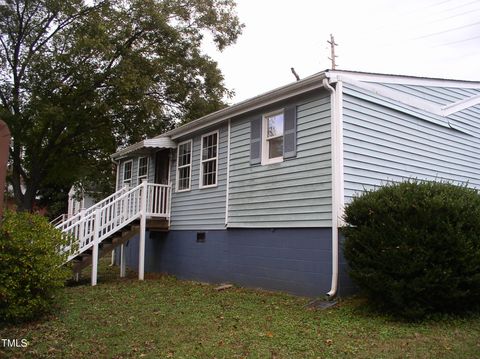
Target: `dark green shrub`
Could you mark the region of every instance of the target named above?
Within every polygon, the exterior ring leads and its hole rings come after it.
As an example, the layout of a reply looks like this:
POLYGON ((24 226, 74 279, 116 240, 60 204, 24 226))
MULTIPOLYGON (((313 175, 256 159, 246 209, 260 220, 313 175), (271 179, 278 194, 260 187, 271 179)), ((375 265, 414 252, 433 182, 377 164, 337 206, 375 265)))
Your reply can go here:
POLYGON ((342 229, 346 238, 344 244, 344 254, 350 266, 350 276, 375 304, 397 315, 412 319, 418 319, 430 313, 469 311, 480 304, 480 196, 476 190, 447 183, 411 181, 387 185, 375 191, 368 191, 355 199, 346 207, 344 219, 348 225, 342 229))
POLYGON ((68 270, 63 266, 64 258, 58 254, 58 248, 63 242, 60 232, 52 227, 44 217, 25 213, 6 212, 0 227, 0 321, 12 322, 33 319, 46 312, 50 309, 54 301, 58 289, 62 287, 69 274, 68 270))

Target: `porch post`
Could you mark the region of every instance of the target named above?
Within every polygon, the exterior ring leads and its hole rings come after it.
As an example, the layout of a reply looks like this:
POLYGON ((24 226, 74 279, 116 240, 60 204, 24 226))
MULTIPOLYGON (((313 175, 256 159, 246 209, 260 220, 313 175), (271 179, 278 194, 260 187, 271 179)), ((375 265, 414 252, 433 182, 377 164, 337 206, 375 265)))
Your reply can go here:
POLYGON ((139 263, 138 276, 139 280, 144 280, 144 271, 145 253, 145 249, 146 215, 147 193, 147 179, 142 179, 141 196, 140 219, 140 229, 139 252, 139 263))
POLYGON ((79 222, 81 222, 79 229, 78 241, 80 244, 81 247, 82 245, 86 229, 87 224, 82 221, 85 216, 85 208, 81 208, 80 213, 80 217, 79 222))
POLYGON ((94 286, 97 284, 98 260, 99 239, 100 225, 100 210, 98 207, 95 211, 94 232, 93 246, 92 257, 92 266, 91 281, 91 285, 94 286))
POLYGON ((121 244, 120 249, 120 277, 122 278, 126 276, 126 256, 125 245, 123 244, 121 244))

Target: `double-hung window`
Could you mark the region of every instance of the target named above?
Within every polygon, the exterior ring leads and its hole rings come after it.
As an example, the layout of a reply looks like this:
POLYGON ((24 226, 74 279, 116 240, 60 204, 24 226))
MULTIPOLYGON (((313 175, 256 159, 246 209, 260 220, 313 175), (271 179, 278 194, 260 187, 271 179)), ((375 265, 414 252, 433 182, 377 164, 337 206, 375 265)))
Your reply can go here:
POLYGON ((132 177, 132 173, 133 161, 131 160, 124 162, 123 169, 123 182, 127 184, 129 184, 131 181, 132 177))
POLYGON ((176 186, 178 192, 182 191, 186 191, 190 190, 191 186, 191 176, 192 154, 192 140, 191 140, 180 143, 178 146, 177 153, 177 175, 176 186))
POLYGON ((218 159, 218 151, 219 131, 214 132, 202 136, 201 141, 201 153, 200 176, 200 188, 213 187, 217 185, 218 159))
POLYGON ((276 112, 264 115, 263 122, 262 160, 262 164, 266 164, 275 163, 283 161, 284 143, 284 111, 278 111, 276 112))
POLYGON ((138 178, 140 179, 147 178, 148 172, 148 157, 140 157, 138 160, 138 178))
POLYGON ((250 121, 250 164, 255 165, 259 164, 266 165, 277 163, 296 157, 297 153, 297 107, 294 103, 281 109, 262 115, 255 115, 250 121))

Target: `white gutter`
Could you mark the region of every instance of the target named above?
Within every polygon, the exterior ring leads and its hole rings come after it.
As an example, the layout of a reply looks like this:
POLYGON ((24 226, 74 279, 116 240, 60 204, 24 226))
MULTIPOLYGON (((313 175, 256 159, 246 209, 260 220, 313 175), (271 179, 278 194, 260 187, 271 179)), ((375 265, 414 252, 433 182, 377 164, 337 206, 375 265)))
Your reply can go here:
POLYGON ((342 111, 342 83, 337 81, 336 89, 330 85, 328 79, 323 79, 323 85, 331 94, 331 127, 332 185, 332 264, 331 287, 329 292, 327 292, 327 296, 331 298, 336 296, 338 287, 339 257, 339 234, 338 229, 341 224, 341 219, 344 201, 343 178, 343 134, 342 111))

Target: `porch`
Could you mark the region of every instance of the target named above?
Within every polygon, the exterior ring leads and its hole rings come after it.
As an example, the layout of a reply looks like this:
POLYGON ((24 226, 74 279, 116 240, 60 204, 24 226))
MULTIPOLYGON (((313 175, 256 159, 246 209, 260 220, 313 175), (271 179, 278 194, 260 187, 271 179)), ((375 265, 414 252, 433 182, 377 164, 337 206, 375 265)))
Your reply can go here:
POLYGON ((73 262, 73 270, 77 279, 83 269, 91 264, 92 265, 91 285, 97 284, 98 259, 120 246, 121 259, 120 268, 120 276, 125 276, 125 263, 124 246, 126 242, 135 236, 139 234, 139 261, 138 276, 140 280, 144 280, 145 233, 147 229, 168 230, 170 225, 171 199, 171 185, 149 183, 144 179, 141 184, 133 188, 124 187, 101 201, 86 209, 82 209, 78 214, 56 225, 64 234, 67 244, 60 249, 67 257, 66 263, 73 262))

